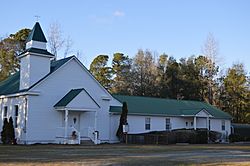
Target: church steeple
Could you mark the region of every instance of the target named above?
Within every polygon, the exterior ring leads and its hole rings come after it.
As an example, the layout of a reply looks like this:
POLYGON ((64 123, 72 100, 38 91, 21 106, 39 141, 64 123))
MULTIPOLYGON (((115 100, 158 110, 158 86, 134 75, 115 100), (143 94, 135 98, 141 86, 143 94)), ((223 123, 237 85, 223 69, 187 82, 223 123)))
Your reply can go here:
POLYGON ((17 57, 20 59, 20 90, 24 89, 28 89, 30 87, 45 76, 50 72, 50 62, 54 57, 54 55, 47 51, 46 47, 47 41, 39 23, 37 22, 36 22, 26 41, 26 50, 17 57))
POLYGON ((26 49, 32 48, 36 48, 46 50, 46 45, 47 41, 40 25, 38 22, 36 22, 26 41, 26 49))

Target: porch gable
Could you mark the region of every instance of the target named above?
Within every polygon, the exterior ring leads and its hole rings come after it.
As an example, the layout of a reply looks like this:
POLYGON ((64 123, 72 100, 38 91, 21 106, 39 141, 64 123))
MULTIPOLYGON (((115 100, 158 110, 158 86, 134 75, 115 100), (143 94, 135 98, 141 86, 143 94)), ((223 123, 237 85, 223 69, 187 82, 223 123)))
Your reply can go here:
POLYGON ((197 112, 195 116, 198 117, 213 117, 209 112, 204 109, 201 109, 198 113, 197 112))
POLYGON ((57 110, 64 110, 65 108, 78 111, 82 110, 84 111, 89 110, 89 111, 93 110, 93 111, 100 108, 100 107, 98 104, 90 95, 84 88, 80 88, 82 89, 73 89, 69 92, 59 101, 54 105, 54 108, 57 110))

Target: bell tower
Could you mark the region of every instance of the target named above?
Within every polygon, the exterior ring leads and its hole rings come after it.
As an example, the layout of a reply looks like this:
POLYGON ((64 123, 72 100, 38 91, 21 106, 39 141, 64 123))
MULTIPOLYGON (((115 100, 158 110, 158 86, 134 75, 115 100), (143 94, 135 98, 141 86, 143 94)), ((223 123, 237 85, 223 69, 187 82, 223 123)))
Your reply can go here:
POLYGON ((50 72, 50 62, 54 57, 54 55, 48 52, 46 47, 47 41, 40 25, 38 22, 36 22, 26 41, 26 50, 18 56, 18 57, 20 61, 20 90, 30 88, 30 87, 41 79, 50 72))

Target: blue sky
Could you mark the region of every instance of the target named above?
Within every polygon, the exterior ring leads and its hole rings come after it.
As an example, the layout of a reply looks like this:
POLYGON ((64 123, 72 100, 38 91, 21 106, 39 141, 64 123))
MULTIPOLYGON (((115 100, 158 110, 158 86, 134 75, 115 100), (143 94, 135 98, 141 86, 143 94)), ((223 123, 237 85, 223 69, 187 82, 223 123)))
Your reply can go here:
POLYGON ((1 2, 1 13, 0 18, 1 22, 0 29, 0 36, 5 36, 15 32, 23 28, 32 28, 36 20, 35 15, 41 16, 40 23, 46 35, 50 24, 57 21, 61 26, 65 37, 70 36, 74 43, 72 54, 80 51, 82 55, 81 59, 87 68, 95 56, 102 54, 106 54, 111 55, 116 52, 122 52, 132 57, 135 55, 138 49, 149 49, 160 54, 164 52, 169 55, 173 56, 177 59, 188 56, 201 54, 201 49, 206 39, 208 33, 212 33, 219 43, 219 55, 223 60, 221 64, 222 67, 229 67, 236 62, 243 62, 250 73, 250 1, 246 0, 174 0, 170 1, 166 0, 81 0, 68 1, 58 0, 45 0, 41 1, 27 0, 20 1, 14 0, 5 0, 1 2))

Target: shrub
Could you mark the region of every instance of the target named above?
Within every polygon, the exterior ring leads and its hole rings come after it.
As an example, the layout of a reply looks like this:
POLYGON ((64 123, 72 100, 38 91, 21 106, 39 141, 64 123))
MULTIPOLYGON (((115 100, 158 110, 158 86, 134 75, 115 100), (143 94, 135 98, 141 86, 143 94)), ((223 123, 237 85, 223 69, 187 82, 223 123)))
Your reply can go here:
POLYGON ((209 134, 209 140, 212 142, 219 142, 217 141, 221 138, 222 134, 218 132, 214 131, 210 131, 209 134))
POLYGON ((236 123, 232 124, 234 129, 234 134, 231 134, 229 138, 231 142, 247 141, 250 141, 250 124, 234 124, 236 123))
POLYGON ((9 123, 5 117, 4 122, 1 134, 1 140, 3 144, 16 144, 15 136, 15 132, 13 124, 13 120, 11 116, 9 120, 9 123))
POLYGON ((9 128, 9 136, 10 144, 16 144, 15 133, 13 122, 13 120, 11 116, 9 120, 9 126, 8 124, 9 128))
POLYGON ((176 139, 176 143, 195 143, 196 141, 196 135, 195 131, 191 130, 177 130, 172 132, 175 132, 176 139))
POLYGON ((197 129, 196 134, 197 132, 196 139, 195 143, 200 144, 204 144, 208 143, 208 130, 206 129, 197 129))
POLYGON ((209 135, 209 139, 213 142, 214 142, 218 141, 221 137, 221 133, 214 131, 209 131, 206 129, 199 129, 195 130, 191 129, 175 129, 177 130, 167 131, 153 131, 148 133, 134 134, 129 134, 129 138, 128 142, 131 143, 153 144, 170 144, 181 143, 200 144, 204 144, 208 143, 208 133, 209 135))
POLYGON ((229 137, 230 142, 238 142, 242 140, 241 136, 238 134, 230 134, 229 137))
POLYGON ((246 141, 250 141, 250 137, 239 134, 238 134, 234 133, 236 134, 231 134, 229 137, 230 142, 237 142, 246 141))
POLYGON ((1 136, 1 140, 3 144, 8 144, 7 140, 7 136, 8 128, 7 130, 8 126, 8 122, 6 117, 4 120, 4 122, 2 128, 1 136))

